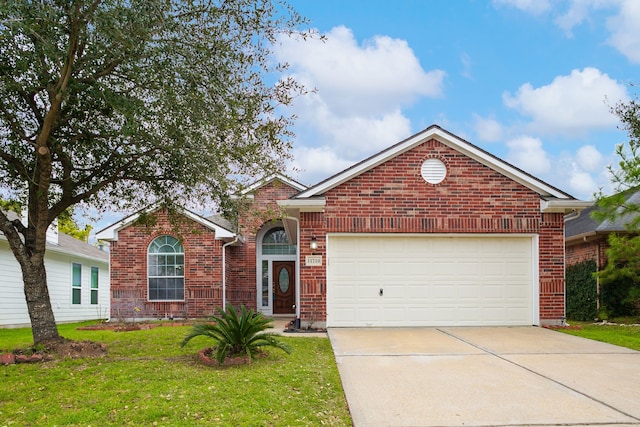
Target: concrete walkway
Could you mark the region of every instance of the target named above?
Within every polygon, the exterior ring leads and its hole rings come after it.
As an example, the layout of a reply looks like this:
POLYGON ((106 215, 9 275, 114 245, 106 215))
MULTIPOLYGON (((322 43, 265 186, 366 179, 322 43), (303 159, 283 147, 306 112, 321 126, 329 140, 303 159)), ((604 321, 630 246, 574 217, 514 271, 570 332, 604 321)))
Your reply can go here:
POLYGON ((330 329, 329 334, 355 427, 376 426, 519 426, 595 425, 640 426, 640 352, 535 327, 498 328, 448 328, 330 329))

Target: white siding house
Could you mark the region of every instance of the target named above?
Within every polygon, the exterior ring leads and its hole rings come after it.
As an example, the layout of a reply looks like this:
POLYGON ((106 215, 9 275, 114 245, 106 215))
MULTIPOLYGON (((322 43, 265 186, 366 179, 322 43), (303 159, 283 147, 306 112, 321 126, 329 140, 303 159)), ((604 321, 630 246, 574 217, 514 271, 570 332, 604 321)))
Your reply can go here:
MULTIPOLYGON (((109 254, 86 243, 61 233, 49 233, 45 261, 50 298, 55 318, 58 323, 108 318, 110 311, 110 289, 109 254)), ((21 269, 12 252, 4 236, 0 233, 0 327, 12 327, 31 326, 25 299, 21 269)))

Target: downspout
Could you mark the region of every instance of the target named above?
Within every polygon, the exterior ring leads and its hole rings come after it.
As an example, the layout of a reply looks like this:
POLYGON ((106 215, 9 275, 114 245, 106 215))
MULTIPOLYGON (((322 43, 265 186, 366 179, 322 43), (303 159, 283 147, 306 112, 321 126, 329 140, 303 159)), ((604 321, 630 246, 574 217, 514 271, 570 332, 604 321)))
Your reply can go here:
POLYGON ((226 311, 226 247, 234 244, 238 242, 239 238, 240 237, 236 236, 233 241, 227 243, 222 245, 222 309, 226 311))
MULTIPOLYGON (((600 289, 600 275, 596 273, 596 307, 599 317, 601 296, 600 289)), ((596 254, 596 271, 600 273, 601 261, 601 241, 597 241, 596 254)))
POLYGON ((564 217, 564 221, 565 223, 569 221, 577 219, 581 215, 582 211, 583 210, 575 210, 571 213, 572 215, 570 216, 568 215, 564 217))
POLYGON ((298 328, 300 324, 300 291, 301 287, 300 278, 300 262, 301 264, 300 255, 300 220, 297 218, 289 216, 286 216, 283 218, 295 220, 297 229, 296 253, 295 274, 296 284, 297 290, 296 288, 295 315, 295 324, 298 328))

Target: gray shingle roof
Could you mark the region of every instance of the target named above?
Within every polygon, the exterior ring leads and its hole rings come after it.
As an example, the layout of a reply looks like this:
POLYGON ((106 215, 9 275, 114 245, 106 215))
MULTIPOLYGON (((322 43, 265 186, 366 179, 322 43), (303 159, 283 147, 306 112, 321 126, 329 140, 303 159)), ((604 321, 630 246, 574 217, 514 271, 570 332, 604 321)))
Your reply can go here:
POLYGON ((234 232, 234 228, 233 224, 220 215, 214 215, 210 216, 205 218, 205 219, 229 231, 234 232))
POLYGON ((103 260, 109 262, 109 253, 99 249, 85 242, 63 233, 58 233, 58 245, 49 243, 46 248, 56 250, 56 247, 62 249, 68 253, 74 253, 83 256, 103 260))
MULTIPOLYGON (((591 213, 598 210, 598 206, 594 204, 591 208, 585 209, 578 218, 570 220, 565 223, 565 237, 568 238, 590 234, 602 234, 627 231, 625 224, 635 216, 631 214, 619 217, 614 221, 606 219, 601 222, 591 217, 591 213)), ((640 190, 629 191, 629 196, 626 200, 630 203, 640 205, 640 190)))
MULTIPOLYGON (((47 250, 69 254, 87 258, 91 258, 109 262, 109 253, 99 249, 85 242, 63 233, 59 232, 58 235, 58 245, 47 241, 47 250)), ((19 215, 13 212, 7 212, 7 217, 11 220, 18 219, 19 215)), ((4 235, 0 231, 0 238, 5 239, 4 235)))

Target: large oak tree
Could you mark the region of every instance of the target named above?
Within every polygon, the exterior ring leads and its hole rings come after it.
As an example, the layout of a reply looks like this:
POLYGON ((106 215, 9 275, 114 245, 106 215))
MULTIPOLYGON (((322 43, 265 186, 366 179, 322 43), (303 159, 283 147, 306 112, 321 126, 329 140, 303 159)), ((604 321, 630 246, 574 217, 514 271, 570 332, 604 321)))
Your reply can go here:
POLYGON ((280 168, 290 149, 290 118, 277 113, 277 106, 288 103, 301 88, 293 81, 274 77, 283 65, 270 63, 270 46, 281 33, 306 35, 297 31, 303 20, 288 5, 263 0, 9 0, 0 3, 0 184, 3 196, 19 202, 28 212, 28 221, 12 220, 0 210, 0 231, 4 234, 22 270, 25 294, 35 343, 59 338, 48 294, 44 257, 47 227, 67 209, 78 204, 97 209, 129 209, 160 200, 177 204, 193 198, 221 199, 240 177, 254 176, 280 168))

